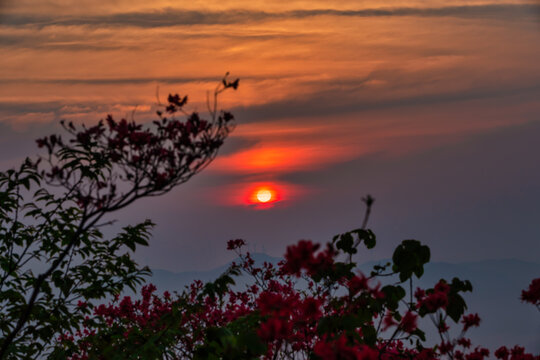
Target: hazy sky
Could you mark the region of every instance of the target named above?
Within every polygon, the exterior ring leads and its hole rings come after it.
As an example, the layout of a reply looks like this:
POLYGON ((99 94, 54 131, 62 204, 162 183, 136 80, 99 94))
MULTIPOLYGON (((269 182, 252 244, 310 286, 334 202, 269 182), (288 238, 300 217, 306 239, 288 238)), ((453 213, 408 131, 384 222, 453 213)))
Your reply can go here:
POLYGON ((253 250, 282 255, 287 244, 303 238, 326 242, 333 235, 359 226, 363 215, 362 196, 370 192, 376 200, 370 225, 380 238, 376 250, 362 255, 367 260, 390 257, 392 249, 403 239, 415 238, 430 245, 434 259, 452 262, 496 258, 538 260, 540 252, 540 4, 534 1, 401 1, 317 0, 260 1, 210 0, 201 1, 83 0, 0 0, 0 166, 4 169, 37 152, 32 139, 58 131, 60 118, 92 124, 109 113, 118 117, 129 116, 136 106, 135 118, 146 122, 154 117, 157 87, 162 99, 170 92, 189 94, 191 110, 205 111, 206 91, 212 89, 226 72, 241 79, 239 91, 223 94, 219 104, 235 114, 238 125, 214 163, 207 170, 165 197, 142 201, 117 216, 123 224, 150 217, 158 224, 150 247, 136 254, 141 263, 169 270, 207 269, 220 265, 234 257, 225 251, 225 242, 231 238, 245 238, 253 250), (280 200, 264 208, 245 201, 260 184, 271 187, 280 200))

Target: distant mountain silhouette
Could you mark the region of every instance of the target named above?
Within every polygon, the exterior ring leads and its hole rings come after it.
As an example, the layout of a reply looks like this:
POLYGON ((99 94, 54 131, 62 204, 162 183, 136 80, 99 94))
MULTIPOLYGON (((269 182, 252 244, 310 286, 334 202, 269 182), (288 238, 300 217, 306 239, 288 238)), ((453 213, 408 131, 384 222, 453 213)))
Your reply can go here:
MULTIPOLYGON (((540 353, 540 313, 535 307, 522 303, 519 298, 522 289, 526 288, 532 279, 540 276, 540 263, 529 262, 509 259, 456 263, 434 262, 427 265, 423 278, 414 280, 414 287, 431 287, 441 278, 450 280, 454 277, 470 280, 473 285, 473 292, 465 294, 465 299, 469 307, 468 312, 477 312, 482 319, 481 326, 476 329, 472 329, 468 333, 474 344, 488 346, 492 351, 501 345, 513 345, 518 344, 524 346, 533 353, 540 353)), ((185 286, 198 279, 205 282, 214 280, 228 268, 228 264, 206 271, 193 271, 176 273, 164 270, 153 269, 153 275, 148 281, 154 283, 160 292, 167 290, 181 292, 185 286)), ((265 261, 275 263, 282 259, 262 253, 255 253, 251 255, 257 264, 261 264, 265 261)), ((369 274, 374 264, 384 264, 387 260, 360 264, 361 271, 369 274)), ((237 286, 242 287, 248 278, 242 277, 237 280, 237 286)), ((430 324, 426 323, 423 327, 428 330, 435 328, 430 324)), ((461 325, 452 325, 453 329, 460 329, 461 325)), ((427 338, 433 338, 433 333, 427 338)))

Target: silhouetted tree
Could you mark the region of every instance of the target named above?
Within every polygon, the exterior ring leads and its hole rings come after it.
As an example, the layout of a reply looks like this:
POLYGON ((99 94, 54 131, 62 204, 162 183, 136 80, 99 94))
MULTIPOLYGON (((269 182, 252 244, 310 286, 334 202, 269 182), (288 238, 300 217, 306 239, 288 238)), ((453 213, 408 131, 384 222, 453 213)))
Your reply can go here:
POLYGON ((19 168, 0 172, 0 358, 35 358, 48 351, 52 340, 65 332, 78 329, 83 319, 90 311, 87 306, 75 306, 120 293, 124 287, 134 288, 150 270, 138 266, 131 257, 128 249, 134 251, 138 245, 147 246, 152 222, 147 220, 134 226, 128 226, 112 238, 105 238, 101 230, 102 225, 111 224, 105 217, 143 197, 163 195, 178 185, 187 181, 210 163, 232 129, 233 117, 231 113, 217 110, 217 97, 224 90, 238 87, 238 80, 229 83, 226 76, 214 91, 214 107, 210 109, 210 119, 206 120, 195 112, 187 114, 184 109, 187 102, 187 96, 169 95, 167 108, 157 112, 158 118, 149 128, 125 119, 116 122, 111 115, 96 125, 88 127, 61 122, 68 135, 68 141, 56 134, 37 140, 38 146, 47 150, 47 155, 35 162, 27 158, 19 168), (186 118, 182 120, 175 118, 178 113, 186 114, 186 118))

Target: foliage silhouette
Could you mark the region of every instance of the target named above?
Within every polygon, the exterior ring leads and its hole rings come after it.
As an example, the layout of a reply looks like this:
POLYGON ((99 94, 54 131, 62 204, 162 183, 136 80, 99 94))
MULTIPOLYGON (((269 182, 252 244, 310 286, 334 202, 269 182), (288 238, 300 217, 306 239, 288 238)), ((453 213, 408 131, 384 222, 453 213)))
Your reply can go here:
MULTIPOLYGON (((240 260, 215 281, 207 284, 196 281, 180 294, 155 295, 156 287, 150 284, 143 287, 141 300, 133 300, 127 296, 96 308, 92 316, 84 322, 83 333, 67 333, 59 339, 57 353, 72 360, 91 359, 301 359, 325 360, 352 359, 392 360, 397 359, 484 359, 491 353, 484 347, 472 347, 471 340, 466 335, 470 328, 480 325, 478 314, 466 314, 467 306, 461 294, 473 290, 470 282, 455 278, 450 281, 442 279, 431 288, 413 290, 413 277, 421 278, 430 259, 430 249, 416 240, 404 240, 393 253, 392 264, 376 265, 368 276, 359 272, 351 257, 363 241, 369 250, 376 245, 376 237, 372 231, 363 227, 336 236, 322 250, 320 245, 304 240, 288 247, 283 260, 277 266, 267 263, 258 268, 249 253, 243 253, 244 239, 229 240, 227 248, 238 253, 240 260), (441 341, 434 346, 428 346, 424 331, 418 327, 418 318, 431 318, 441 341), (243 289, 234 289, 235 279, 240 273, 246 273, 254 280, 243 289), (455 338, 450 333, 450 322, 462 328, 455 338), (389 285, 383 286, 376 279, 392 279, 389 285)), ((500 360, 539 360, 540 356, 534 356, 518 346, 509 349, 503 346, 493 353, 500 360)), ((540 300, 536 286, 538 278, 523 295, 523 299, 534 304, 540 300)), ((373 199, 366 202, 369 213, 373 199)))
POLYGON ((187 96, 169 95, 166 109, 157 112, 158 118, 149 128, 124 119, 117 121, 111 116, 91 127, 62 123, 70 139, 66 142, 61 136, 53 135, 37 140, 38 147, 47 149, 47 155, 37 161, 26 159, 19 168, 0 173, 0 359, 33 358, 49 353, 57 335, 80 328, 82 321, 90 312, 90 308, 76 305, 120 293, 126 286, 134 289, 150 271, 146 268, 140 268, 133 260, 128 250, 135 251, 138 246, 147 246, 153 222, 148 220, 133 226, 126 226, 113 238, 105 238, 101 230, 102 226, 107 225, 106 216, 131 204, 140 198, 162 195, 188 180, 207 166, 214 158, 225 139, 233 128, 234 117, 231 113, 217 110, 217 96, 229 88, 237 89, 239 80, 228 82, 227 75, 214 91, 214 105, 208 121, 195 112, 189 114, 184 110, 187 100, 187 96), (186 120, 176 119, 176 113, 186 114, 186 120))

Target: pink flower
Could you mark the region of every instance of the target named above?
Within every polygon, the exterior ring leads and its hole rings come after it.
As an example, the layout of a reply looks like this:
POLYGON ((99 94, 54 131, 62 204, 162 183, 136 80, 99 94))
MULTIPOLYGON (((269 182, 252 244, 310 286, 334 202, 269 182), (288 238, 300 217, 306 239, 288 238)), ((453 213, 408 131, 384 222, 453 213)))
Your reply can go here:
POLYGON ((475 327, 479 326, 480 322, 480 318, 479 318, 478 314, 474 313, 476 314, 471 314, 464 316, 463 315, 462 322, 464 324, 463 331, 467 331, 470 327, 475 327))
POLYGON ((525 302, 528 302, 534 305, 540 306, 540 278, 536 278, 531 282, 528 289, 527 290, 523 290, 521 296, 521 300, 525 302))
POLYGON ((410 333, 414 332, 417 328, 417 315, 409 311, 403 316, 403 317, 401 321, 400 326, 402 330, 408 333, 410 333))

